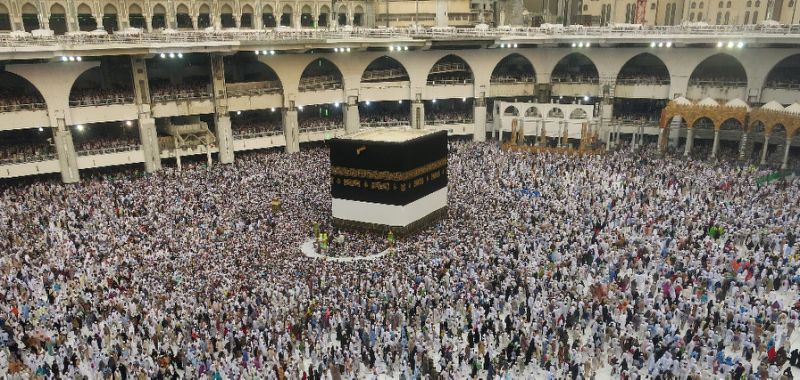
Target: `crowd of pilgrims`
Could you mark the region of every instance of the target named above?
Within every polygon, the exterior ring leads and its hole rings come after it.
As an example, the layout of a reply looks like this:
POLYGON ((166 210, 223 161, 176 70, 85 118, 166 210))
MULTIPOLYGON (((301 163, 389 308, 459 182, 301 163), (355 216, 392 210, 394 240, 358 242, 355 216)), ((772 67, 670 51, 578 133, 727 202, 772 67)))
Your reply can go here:
MULTIPOLYGON (((42 179, 2 185, 0 201, 0 378, 115 378, 267 378, 272 379, 415 378, 789 378, 798 371, 797 335, 799 270, 797 238, 800 233, 800 179, 789 178, 756 186, 757 170, 725 163, 656 156, 654 148, 584 156, 505 152, 494 143, 449 142, 449 217, 420 233, 397 240, 395 254, 374 261, 328 262, 303 256, 298 247, 312 235, 312 224, 330 227, 329 160, 325 147, 312 147, 294 155, 275 151, 239 155, 232 165, 188 164, 180 172, 170 166, 155 174, 84 175, 80 184, 70 185, 42 179), (274 213, 269 204, 275 196, 282 200, 282 209, 274 213)), ((344 235, 358 248, 376 252, 386 247, 385 238, 359 234, 344 235)))

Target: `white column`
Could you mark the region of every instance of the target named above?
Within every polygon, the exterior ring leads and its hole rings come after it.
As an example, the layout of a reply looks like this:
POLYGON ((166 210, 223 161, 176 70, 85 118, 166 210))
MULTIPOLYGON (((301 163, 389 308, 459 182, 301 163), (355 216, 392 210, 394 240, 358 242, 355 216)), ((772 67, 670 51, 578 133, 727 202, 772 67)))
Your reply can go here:
POLYGON ((763 166, 766 162, 767 153, 769 144, 769 140, 770 136, 769 133, 765 133, 764 142, 762 149, 760 163, 763 166))
POLYGON ((151 118, 144 114, 140 114, 138 121, 138 125, 140 140, 144 154, 145 159, 144 164, 146 173, 151 173, 161 169, 160 151, 155 123, 155 119, 151 118))
POLYGON ((420 129, 424 128, 425 124, 425 117, 424 102, 421 100, 414 100, 411 105, 411 129, 420 129))
POLYGON ((57 118, 57 124, 53 130, 53 139, 56 149, 63 183, 77 183, 80 179, 77 163, 77 156, 75 151, 70 129, 66 124, 64 118, 57 118))
POLYGON ((785 147, 784 154, 782 162, 781 169, 786 169, 788 165, 788 160, 791 147, 791 143, 792 141, 790 137, 789 139, 788 132, 786 138, 785 143, 785 147))
POLYGON ((482 98, 480 100, 476 97, 476 104, 473 111, 474 129, 473 137, 473 141, 480 142, 486 141, 486 106, 482 98))
POLYGON ((218 157, 221 164, 229 164, 234 162, 233 137, 230 118, 227 114, 223 115, 217 114, 215 126, 215 135, 219 151, 218 157))
POLYGON ((357 132, 360 128, 360 114, 358 106, 357 99, 355 96, 349 96, 343 111, 344 116, 345 132, 349 134, 357 132))
POLYGON ((742 136, 741 141, 740 139, 739 154, 739 160, 741 160, 745 159, 746 154, 746 150, 749 138, 749 135, 747 131, 745 131, 742 136))
POLYGON ((687 132, 687 138, 684 152, 684 156, 689 156, 691 152, 692 147, 694 138, 694 133, 693 128, 689 128, 687 132))
POLYGON ((718 153, 720 138, 720 131, 717 129, 715 129, 714 134, 714 139, 713 141, 712 150, 710 158, 716 158, 718 153))
POLYGON ((286 139, 286 145, 285 149, 286 153, 294 153, 299 152, 299 130, 297 109, 292 108, 290 109, 284 109, 282 113, 282 118, 284 131, 284 135, 286 139))

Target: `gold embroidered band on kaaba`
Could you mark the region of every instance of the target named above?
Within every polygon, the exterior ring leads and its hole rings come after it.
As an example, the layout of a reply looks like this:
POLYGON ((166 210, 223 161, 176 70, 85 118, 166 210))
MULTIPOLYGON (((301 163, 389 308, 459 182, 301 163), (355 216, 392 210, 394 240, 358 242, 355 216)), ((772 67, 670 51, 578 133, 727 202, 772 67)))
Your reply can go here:
POLYGON ((382 171, 351 168, 335 166, 331 168, 331 175, 338 176, 377 180, 398 181, 406 181, 447 166, 447 157, 442 159, 432 162, 414 169, 402 172, 382 171))

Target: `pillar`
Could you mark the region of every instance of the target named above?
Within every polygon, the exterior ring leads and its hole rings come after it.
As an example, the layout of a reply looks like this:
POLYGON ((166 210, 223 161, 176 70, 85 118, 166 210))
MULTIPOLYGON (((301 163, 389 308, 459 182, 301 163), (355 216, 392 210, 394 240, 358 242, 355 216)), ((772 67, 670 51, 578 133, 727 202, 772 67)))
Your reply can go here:
POLYGON ((720 139, 720 131, 717 129, 715 129, 714 134, 714 138, 713 142, 711 155, 710 158, 716 158, 718 152, 720 139))
POLYGON ((150 99, 147 67, 144 58, 140 56, 132 56, 131 61, 132 75, 134 87, 134 96, 138 111, 138 124, 140 140, 145 158, 145 171, 151 173, 161 169, 160 150, 156 129, 155 120, 151 115, 150 99))
POLYGON ((687 134, 687 138, 684 152, 683 156, 689 156, 691 152, 692 146, 693 145, 694 133, 693 128, 688 128, 687 134))
POLYGON ((282 111, 282 121, 284 129, 284 135, 286 140, 285 153, 294 153, 299 152, 299 130, 297 110, 293 107, 289 108, 284 108, 282 111))
POLYGON ((739 160, 744 160, 746 157, 746 153, 749 137, 749 132, 745 131, 742 136, 741 141, 740 139, 739 154, 739 160))
POLYGON ((223 115, 217 114, 215 122, 215 135, 219 149, 218 157, 221 164, 229 164, 234 162, 233 137, 230 118, 227 114, 223 115))
POLYGON ((56 125, 53 131, 53 139, 56 149, 63 183, 77 183, 80 179, 77 163, 77 155, 75 151, 71 132, 63 118, 57 118, 56 125))
POLYGON ((351 134, 359 131, 360 127, 360 116, 357 97, 353 96, 348 96, 346 104, 343 111, 344 117, 345 130, 346 134, 351 134))
POLYGON ((769 145, 770 134, 769 133, 765 133, 764 142, 762 149, 760 163, 763 166, 766 162, 767 153, 769 145))
POLYGON ((138 122, 140 141, 144 154, 145 162, 144 160, 145 171, 149 174, 161 169, 160 150, 156 129, 155 119, 142 114, 141 113, 138 122))
POLYGON ((792 140, 787 133, 786 137, 785 138, 785 144, 784 154, 782 162, 781 169, 786 169, 788 165, 788 160, 791 147, 792 140))
POLYGON ((411 107, 411 128, 416 129, 422 129, 425 124, 425 120, 424 103, 421 99, 421 94, 417 94, 417 99, 412 102, 411 107))
POLYGON ((679 116, 674 116, 669 126, 669 131, 668 140, 667 144, 672 147, 677 147, 679 143, 679 139, 681 127, 682 118, 679 116))
POLYGON ((485 98, 481 97, 479 98, 475 98, 474 103, 473 116, 474 126, 473 141, 480 142, 484 142, 486 139, 486 109, 485 98))
POLYGON ((234 159, 233 140, 230 117, 228 113, 227 99, 224 69, 224 63, 222 55, 214 54, 211 57, 211 78, 215 108, 215 135, 219 152, 218 156, 220 163, 225 164, 233 163, 234 159))

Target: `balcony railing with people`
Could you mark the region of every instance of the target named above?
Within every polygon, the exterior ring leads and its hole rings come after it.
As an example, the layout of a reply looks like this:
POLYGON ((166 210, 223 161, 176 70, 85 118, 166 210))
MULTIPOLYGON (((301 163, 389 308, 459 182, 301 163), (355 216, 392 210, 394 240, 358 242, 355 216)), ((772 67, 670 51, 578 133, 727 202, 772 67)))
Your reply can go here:
POLYGON ((299 125, 299 132, 303 133, 312 132, 319 132, 333 130, 337 130, 344 129, 344 124, 341 122, 327 122, 322 124, 310 123, 312 124, 306 123, 299 125))
POLYGON ((640 37, 644 39, 649 39, 655 36, 672 37, 679 36, 707 36, 712 39, 721 36, 749 37, 763 35, 797 37, 800 33, 800 25, 683 25, 685 26, 587 27, 581 26, 527 27, 471 28, 424 28, 420 27, 398 28, 352 28, 316 29, 294 28, 219 30, 206 31, 177 30, 147 32, 136 29, 130 29, 110 34, 93 35, 88 33, 74 33, 58 36, 37 36, 21 33, 0 35, 0 47, 32 47, 116 44, 129 44, 150 45, 158 43, 170 43, 179 44, 217 42, 257 41, 276 41, 344 39, 354 37, 380 39, 405 38, 455 40, 513 38, 573 38, 577 36, 593 37, 618 36, 640 37))
POLYGON ((103 106, 109 105, 128 104, 134 103, 134 97, 131 90, 120 89, 116 90, 96 89, 79 90, 78 92, 70 96, 69 103, 70 107, 103 106))
POLYGON ((788 80, 782 79, 784 80, 773 81, 769 81, 765 86, 765 88, 785 90, 800 90, 800 80, 788 80))
POLYGON ((739 87, 746 87, 747 85, 746 80, 737 79, 729 78, 713 78, 709 79, 699 78, 691 78, 688 84, 691 86, 706 87, 724 88, 739 87))
POLYGON ((78 156, 83 156, 99 154, 115 153, 140 149, 141 144, 138 138, 132 137, 107 137, 105 138, 93 138, 88 140, 75 142, 75 149, 78 156))
POLYGON ((5 88, 5 89, 0 90, 0 112, 10 112, 36 110, 44 110, 48 108, 45 102, 40 96, 36 95, 27 94, 24 89, 5 88))
POLYGON ((198 100, 211 98, 213 95, 210 88, 210 84, 196 83, 198 84, 188 84, 170 85, 166 84, 158 85, 154 85, 151 89, 151 98, 153 102, 162 102, 186 100, 198 100))
POLYGON ((361 122, 360 125, 361 128, 381 128, 404 127, 409 127, 411 123, 407 120, 392 120, 388 121, 371 121, 361 122))
POLYGON ((280 81, 264 81, 262 82, 236 83, 230 83, 226 85, 226 89, 228 97, 245 96, 254 96, 268 94, 280 93, 282 90, 282 86, 280 81))
POLYGON ((271 122, 267 121, 251 120, 237 121, 232 127, 233 138, 236 140, 252 138, 266 137, 278 135, 283 133, 282 126, 279 121, 271 122))
POLYGON ((670 85, 670 80, 671 79, 667 78, 652 76, 643 77, 627 77, 619 78, 616 82, 617 85, 650 86, 657 86, 670 85))
POLYGON ((450 77, 448 78, 444 78, 430 79, 426 82, 428 86, 441 86, 462 85, 466 85, 474 83, 472 77, 450 77))
POLYGON ((39 103, 30 103, 8 104, 0 104, 0 113, 7 112, 29 111, 42 110, 47 110, 47 105, 43 102, 39 103))
POLYGON ((489 79, 491 84, 528 84, 537 82, 535 76, 526 76, 504 75, 500 75, 498 76, 493 76, 489 79))
POLYGON ((341 79, 331 75, 329 76, 322 76, 301 78, 298 87, 300 92, 334 90, 343 89, 343 84, 341 79))
POLYGON ((362 82, 382 82, 402 80, 408 80, 408 73, 404 69, 396 68, 389 68, 391 69, 375 70, 365 71, 362 77, 362 82))
POLYGON ((116 153, 123 152, 132 151, 141 149, 141 145, 134 144, 130 145, 126 145, 114 147, 92 149, 76 151, 77 156, 84 156, 95 155, 116 153))
POLYGON ((4 165, 34 162, 38 162, 55 159, 57 158, 52 146, 47 143, 35 144, 37 143, 26 143, 22 141, 15 142, 7 141, 4 145, 0 146, 0 165, 4 165))
POLYGON ((595 84, 599 84, 599 77, 591 76, 576 76, 568 75, 566 76, 552 76, 551 80, 553 84, 569 84, 576 85, 595 84))

